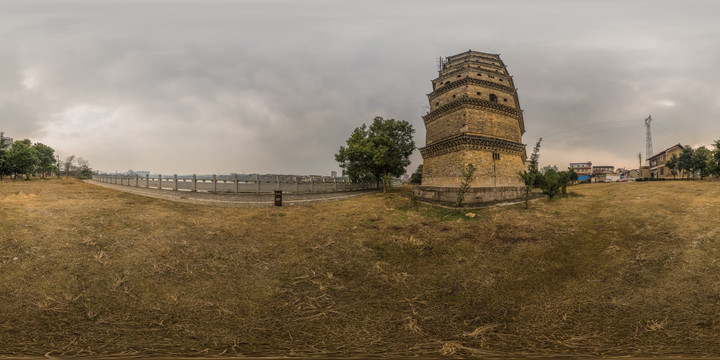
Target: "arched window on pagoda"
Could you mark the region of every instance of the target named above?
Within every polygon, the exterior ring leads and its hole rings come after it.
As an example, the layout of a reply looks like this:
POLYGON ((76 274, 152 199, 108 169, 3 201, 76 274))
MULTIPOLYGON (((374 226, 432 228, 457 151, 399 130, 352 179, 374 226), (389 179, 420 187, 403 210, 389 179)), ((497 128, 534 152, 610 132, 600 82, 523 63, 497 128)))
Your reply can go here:
POLYGON ((498 102, 498 97, 494 94, 490 94, 489 98, 491 102, 498 102))

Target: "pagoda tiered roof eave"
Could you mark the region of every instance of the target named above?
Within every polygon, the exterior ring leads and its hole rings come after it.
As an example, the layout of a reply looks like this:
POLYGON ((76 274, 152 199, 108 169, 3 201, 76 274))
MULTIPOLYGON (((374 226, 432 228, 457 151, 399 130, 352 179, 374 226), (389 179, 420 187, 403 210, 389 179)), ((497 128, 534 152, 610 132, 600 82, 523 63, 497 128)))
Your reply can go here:
POLYGON ((515 94, 515 90, 511 87, 495 83, 490 81, 467 77, 453 82, 450 83, 450 84, 442 86, 427 95, 429 98, 433 98, 455 88, 467 85, 474 85, 483 86, 505 92, 511 94, 515 94))
POLYGON ((431 157, 447 154, 463 149, 472 150, 485 150, 489 151, 502 152, 515 155, 525 156, 525 145, 517 142, 486 136, 465 133, 438 141, 419 149, 424 159, 431 157))
POLYGON ((521 110, 518 110, 511 107, 487 100, 472 98, 461 98, 439 107, 422 116, 426 126, 437 118, 448 113, 459 110, 463 108, 473 108, 491 111, 503 115, 512 117, 517 119, 521 119, 521 110))

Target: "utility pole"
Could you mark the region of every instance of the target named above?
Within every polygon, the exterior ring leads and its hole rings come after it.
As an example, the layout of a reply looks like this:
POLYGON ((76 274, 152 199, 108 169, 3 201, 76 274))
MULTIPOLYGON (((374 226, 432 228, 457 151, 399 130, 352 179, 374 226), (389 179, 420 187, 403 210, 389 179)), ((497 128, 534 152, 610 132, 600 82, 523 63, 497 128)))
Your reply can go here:
POLYGON ((642 155, 640 151, 638 154, 639 165, 639 169, 637 170, 641 170, 642 166, 642 155))

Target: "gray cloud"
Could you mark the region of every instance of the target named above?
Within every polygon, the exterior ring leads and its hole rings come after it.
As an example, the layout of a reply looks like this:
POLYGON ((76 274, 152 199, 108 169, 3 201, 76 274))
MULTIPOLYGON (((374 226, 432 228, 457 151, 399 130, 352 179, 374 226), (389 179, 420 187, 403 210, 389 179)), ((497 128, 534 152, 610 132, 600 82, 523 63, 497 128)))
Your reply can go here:
MULTIPOLYGON (((379 116, 408 120, 416 129, 416 144, 423 147, 425 134, 422 117, 437 58, 471 49, 501 53, 517 85, 528 131, 523 140, 531 146, 539 136, 545 137, 540 162, 565 166, 569 161, 590 161, 618 166, 634 166, 637 152, 644 151, 643 119, 652 112, 656 150, 678 143, 705 144, 720 136, 718 74, 714 67, 720 62, 720 30, 713 17, 720 7, 711 1, 550 1, 431 2, 427 1, 315 1, 79 2, 5 2, 0 5, 0 31, 8 41, 0 47, 0 127, 10 136, 48 143, 65 155, 73 153, 90 159, 92 166, 106 171, 144 169, 168 173, 247 172, 327 173, 338 168, 332 157, 354 128, 379 116)), ((411 170, 422 160, 416 152, 411 170)))

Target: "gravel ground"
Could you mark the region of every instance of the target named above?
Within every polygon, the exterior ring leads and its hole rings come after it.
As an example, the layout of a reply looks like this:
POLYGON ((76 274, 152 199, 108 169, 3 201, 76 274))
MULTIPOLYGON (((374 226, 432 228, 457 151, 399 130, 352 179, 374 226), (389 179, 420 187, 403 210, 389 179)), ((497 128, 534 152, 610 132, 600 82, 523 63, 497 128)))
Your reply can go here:
MULTIPOLYGON (((250 208, 265 207, 270 207, 274 206, 274 194, 242 194, 226 193, 216 194, 205 192, 198 192, 163 190, 148 188, 104 183, 92 180, 86 180, 87 183, 134 194, 144 196, 173 201, 206 205, 229 207, 246 207, 250 208)), ((374 190, 361 190, 342 192, 295 194, 283 194, 283 206, 288 206, 305 205, 322 202, 341 200, 372 193, 378 192, 374 190)))

